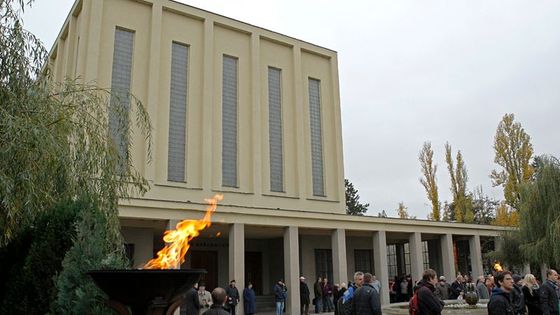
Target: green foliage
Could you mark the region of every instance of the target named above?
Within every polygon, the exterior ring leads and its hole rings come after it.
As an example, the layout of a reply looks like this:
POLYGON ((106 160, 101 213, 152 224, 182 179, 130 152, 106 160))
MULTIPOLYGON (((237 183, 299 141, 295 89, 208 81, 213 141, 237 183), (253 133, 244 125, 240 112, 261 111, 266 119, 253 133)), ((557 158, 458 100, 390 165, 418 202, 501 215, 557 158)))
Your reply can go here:
POLYGON ((522 266, 527 260, 520 248, 524 242, 518 230, 514 230, 512 231, 507 231, 503 233, 503 239, 501 243, 501 249, 496 250, 488 253, 487 257, 500 262, 507 265, 512 266, 522 266))
POLYGON ((111 106, 110 114, 108 105, 112 96, 110 91, 72 79, 61 83, 53 82, 46 67, 47 53, 37 38, 22 29, 21 12, 23 1, 4 0, 0 2, 0 104, 0 184, 0 246, 4 245, 25 227, 31 225, 37 216, 62 200, 71 200, 82 194, 97 197, 100 208, 107 212, 116 212, 118 199, 127 197, 132 193, 140 194, 146 191, 148 185, 139 172, 134 169, 129 152, 131 146, 129 134, 134 126, 146 136, 149 161, 151 128, 147 113, 138 99, 131 111, 135 113, 135 123, 130 122, 131 118, 127 106, 111 106), (109 115, 118 123, 114 132, 126 141, 124 154, 120 154, 113 140, 114 136, 109 135, 109 115))
POLYGON ((419 154, 419 159, 421 166, 422 177, 419 179, 421 184, 425 188, 427 196, 431 203, 432 207, 432 213, 428 216, 430 220, 439 221, 441 217, 440 213, 441 205, 439 200, 436 174, 437 170, 437 165, 433 161, 433 150, 430 142, 424 142, 423 147, 419 154))
POLYGON ((5 247, 1 249, 1 260, 2 267, 0 272, 4 273, 5 287, 0 297, 0 314, 44 314, 48 312, 51 302, 56 295, 55 284, 53 278, 62 268, 62 260, 66 251, 70 248, 75 231, 75 223, 78 213, 82 206, 78 201, 64 204, 60 204, 39 216, 34 224, 5 247))
POLYGON ((473 222, 477 224, 491 224, 495 217, 496 208, 498 207, 499 203, 498 201, 491 198, 484 194, 481 186, 477 187, 472 194, 472 212, 474 216, 473 222))
POLYGON ((66 254, 62 263, 64 269, 56 279, 56 286, 59 292, 53 305, 53 312, 67 314, 111 314, 104 306, 102 302, 103 294, 94 284, 86 273, 90 270, 103 269, 123 269, 129 266, 125 256, 122 244, 114 240, 120 240, 119 236, 114 234, 118 229, 118 222, 115 218, 116 214, 108 214, 101 210, 95 200, 90 200, 85 205, 76 226, 76 234, 73 240, 73 245, 66 254))
POLYGON ((358 190, 354 188, 353 184, 347 179, 345 179, 345 191, 346 209, 346 213, 350 215, 364 215, 367 211, 370 203, 363 204, 359 202, 359 197, 358 190))
POLYGON ((523 241, 521 246, 521 250, 530 263, 545 263, 551 266, 560 266, 560 162, 557 158, 549 156, 540 156, 536 161, 536 170, 533 182, 522 185, 520 192, 519 223, 520 236, 523 241))
POLYGON ((533 155, 533 149, 529 136, 519 122, 515 122, 514 114, 506 114, 499 123, 494 140, 494 147, 495 155, 494 162, 503 168, 501 171, 493 170, 490 176, 494 186, 502 186, 504 189, 504 197, 508 205, 516 209, 518 208, 520 199, 519 190, 520 185, 529 181, 533 175, 534 171, 530 161, 533 155))

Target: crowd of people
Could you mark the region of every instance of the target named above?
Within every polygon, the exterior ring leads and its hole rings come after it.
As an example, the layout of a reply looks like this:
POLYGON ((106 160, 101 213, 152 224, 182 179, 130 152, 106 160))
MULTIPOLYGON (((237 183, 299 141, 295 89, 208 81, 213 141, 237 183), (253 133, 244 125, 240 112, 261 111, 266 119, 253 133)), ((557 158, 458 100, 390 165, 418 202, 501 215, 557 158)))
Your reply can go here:
MULTIPOLYGON (((503 271, 473 279, 468 275, 459 274, 451 284, 443 275, 439 277, 433 269, 424 270, 421 281, 414 283, 410 276, 397 277, 389 286, 391 302, 409 302, 411 315, 426 314, 441 314, 444 304, 443 300, 465 299, 468 291, 476 292, 479 299, 488 299, 488 315, 560 315, 560 283, 558 273, 553 269, 547 270, 547 279, 541 283, 531 274, 527 274, 523 277, 508 271, 503 271)), ((300 277, 300 295, 301 315, 309 315, 310 303, 314 306, 315 313, 333 312, 337 315, 381 315, 380 293, 382 286, 374 275, 357 271, 352 282, 331 285, 327 277, 319 277, 313 285, 313 291, 308 287, 305 276, 300 277)), ((217 287, 210 293, 202 282, 193 286, 185 293, 185 305, 181 309, 181 315, 236 315, 236 306, 243 297, 244 315, 255 315, 256 294, 250 281, 241 296, 233 279, 226 289, 217 287)), ((284 315, 288 288, 280 278, 273 288, 276 310, 276 315, 284 315)))

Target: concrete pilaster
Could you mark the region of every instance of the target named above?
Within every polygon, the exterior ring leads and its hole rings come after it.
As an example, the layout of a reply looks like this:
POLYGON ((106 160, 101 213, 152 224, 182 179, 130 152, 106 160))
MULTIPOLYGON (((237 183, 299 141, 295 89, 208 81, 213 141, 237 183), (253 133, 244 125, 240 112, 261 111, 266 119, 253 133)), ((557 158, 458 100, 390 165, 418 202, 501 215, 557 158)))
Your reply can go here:
MULTIPOLYGON (((244 271, 245 245, 244 224, 240 223, 235 223, 230 225, 229 230, 229 277, 228 281, 235 279, 236 281, 236 285, 241 295, 245 285, 244 281, 245 269, 244 271)), ((244 307, 243 306, 243 300, 241 297, 239 303, 236 307, 237 314, 243 314, 244 307)))
POLYGON ((443 271, 439 271, 448 279, 449 282, 453 282, 456 276, 453 247, 453 242, 451 234, 445 234, 440 237, 443 271))
POLYGON ((411 276, 414 283, 420 280, 422 276, 424 268, 423 263, 423 254, 421 234, 420 232, 414 232, 409 235, 410 264, 411 262, 411 276))
MULTIPOLYGON (((157 125, 166 125, 166 121, 158 122, 158 115, 159 105, 160 79, 161 48, 162 6, 161 1, 154 1, 152 7, 152 11, 150 33, 150 53, 148 62, 150 79, 148 81, 148 90, 147 109, 152 125, 152 137, 157 142, 164 143, 167 141, 157 137, 160 130, 157 125)), ((157 158, 151 163, 146 163, 144 176, 149 180, 154 181, 165 178, 163 174, 159 174, 159 179, 156 173, 158 163, 167 159, 166 154, 166 150, 162 150, 154 149, 154 156, 157 158)))
POLYGON ((540 267, 541 278, 542 282, 546 281, 547 277, 547 272, 549 268, 549 266, 548 265, 543 263, 540 267))
POLYGON ((523 266, 523 275, 531 273, 531 267, 529 263, 525 263, 523 266))
POLYGON ((473 279, 483 274, 482 255, 480 239, 480 235, 474 235, 469 238, 469 248, 470 258, 472 270, 472 274, 473 279))
POLYGON ((284 231, 284 265, 285 283, 288 289, 288 296, 286 308, 287 312, 287 315, 298 315, 300 312, 300 299, 299 278, 300 274, 299 267, 299 242, 298 227, 294 226, 289 226, 284 231))
POLYGON ((381 305, 390 304, 390 298, 388 284, 389 277, 387 257, 386 231, 378 231, 373 233, 373 241, 374 263, 375 272, 376 278, 380 281, 381 285, 380 298, 381 296, 381 305))
POLYGON ((332 239, 333 271, 333 276, 332 283, 340 283, 346 281, 347 273, 347 265, 346 244, 345 229, 337 229, 332 232, 331 241, 332 239))

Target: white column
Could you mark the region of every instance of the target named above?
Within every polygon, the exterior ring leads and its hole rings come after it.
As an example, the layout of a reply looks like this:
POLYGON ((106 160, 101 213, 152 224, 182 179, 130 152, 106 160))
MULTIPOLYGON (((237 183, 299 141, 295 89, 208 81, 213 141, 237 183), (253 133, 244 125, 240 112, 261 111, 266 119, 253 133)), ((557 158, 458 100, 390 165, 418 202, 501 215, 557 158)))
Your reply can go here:
POLYGON ((387 255, 386 231, 378 231, 373 234, 374 267, 376 278, 380 281, 381 285, 380 297, 381 299, 381 304, 385 305, 390 303, 389 286, 389 279, 387 255))
POLYGON ((289 226, 284 231, 284 263, 285 283, 288 289, 288 298, 286 302, 287 315, 298 315, 300 312, 300 300, 299 275, 300 271, 299 264, 299 252, 298 227, 294 226, 289 226))
POLYGON ((482 254, 480 240, 480 235, 474 235, 469 238, 469 248, 473 279, 479 276, 483 275, 482 254))
POLYGON ((540 269, 542 282, 546 281, 547 277, 547 272, 549 268, 549 266, 548 265, 543 263, 542 265, 541 263, 540 269))
POLYGON ((333 279, 329 279, 334 283, 346 282, 347 274, 346 242, 345 231, 344 229, 337 229, 333 231, 331 239, 332 240, 333 270, 333 279))
POLYGON ((229 230, 229 277, 228 282, 234 279, 236 282, 236 286, 240 294, 240 299, 239 303, 236 307, 236 314, 243 314, 244 309, 243 304, 242 293, 245 286, 244 279, 245 238, 244 228, 244 224, 240 223, 235 223, 230 225, 229 230))
POLYGON ((439 271, 446 277, 449 283, 455 280, 456 275, 454 258, 453 245, 452 234, 443 234, 440 239, 442 258, 442 263, 443 271, 439 271))
POLYGON ((524 263, 523 270, 523 275, 531 273, 531 268, 530 263, 524 263))
POLYGON ((411 272, 411 276, 414 283, 418 281, 422 278, 424 268, 423 263, 423 253, 421 236, 421 232, 414 232, 409 235, 409 248, 410 254, 411 272))
POLYGON ((167 152, 162 149, 158 150, 158 142, 166 143, 157 137, 159 129, 156 127, 161 123, 165 125, 168 122, 158 122, 158 111, 161 110, 159 106, 160 79, 161 47, 162 10, 162 5, 159 1, 155 1, 152 6, 151 27, 150 34, 150 49, 148 65, 149 66, 148 95, 146 106, 152 125, 152 137, 156 144, 153 148, 153 156, 156 158, 150 163, 145 163, 145 171, 144 176, 151 181, 156 181, 162 178, 166 178, 164 174, 157 174, 157 167, 161 161, 165 161, 167 152))

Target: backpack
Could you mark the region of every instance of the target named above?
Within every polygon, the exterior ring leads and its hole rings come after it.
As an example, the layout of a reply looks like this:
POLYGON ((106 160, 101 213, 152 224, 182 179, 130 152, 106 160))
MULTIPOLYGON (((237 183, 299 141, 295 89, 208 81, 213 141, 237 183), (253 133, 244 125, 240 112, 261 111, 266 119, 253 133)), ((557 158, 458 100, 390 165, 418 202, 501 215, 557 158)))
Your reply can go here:
POLYGON ((413 295, 413 296, 409 302, 409 314, 412 315, 419 315, 420 313, 419 307, 418 292, 420 290, 416 290, 413 295))

